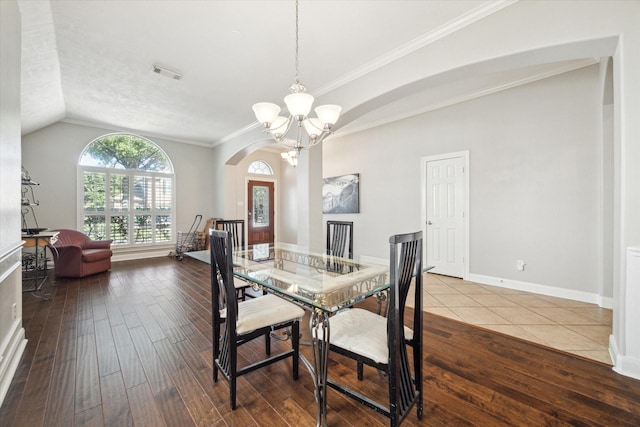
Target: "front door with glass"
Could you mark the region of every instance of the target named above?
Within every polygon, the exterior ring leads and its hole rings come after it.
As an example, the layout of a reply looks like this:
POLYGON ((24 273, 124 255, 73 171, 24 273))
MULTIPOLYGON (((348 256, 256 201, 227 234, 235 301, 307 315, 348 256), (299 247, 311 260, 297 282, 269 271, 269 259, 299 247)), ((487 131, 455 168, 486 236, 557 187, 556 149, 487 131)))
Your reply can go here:
POLYGON ((248 186, 248 212, 247 243, 250 245, 264 243, 274 243, 274 219, 275 215, 274 198, 274 182, 253 181, 249 181, 248 186))

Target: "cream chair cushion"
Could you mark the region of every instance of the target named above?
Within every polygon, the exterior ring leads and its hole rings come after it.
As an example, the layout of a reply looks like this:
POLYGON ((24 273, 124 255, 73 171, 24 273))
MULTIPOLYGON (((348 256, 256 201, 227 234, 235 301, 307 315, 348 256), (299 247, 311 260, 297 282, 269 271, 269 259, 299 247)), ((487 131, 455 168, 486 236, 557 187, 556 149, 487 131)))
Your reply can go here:
MULTIPOLYGON (((238 317, 236 330, 238 334, 243 334, 268 325, 276 325, 304 317, 305 312, 302 308, 279 297, 271 294, 267 294, 262 296, 244 301, 238 302, 238 317)), ((221 312, 221 317, 226 318, 226 311, 224 308, 221 312)))
MULTIPOLYGON (((373 360, 378 363, 389 363, 389 358, 387 340, 387 319, 370 311, 358 308, 352 308, 339 313, 329 319, 330 325, 330 342, 334 345, 373 360)), ((411 339, 413 336, 413 331, 409 328, 404 326, 405 339, 411 339)))

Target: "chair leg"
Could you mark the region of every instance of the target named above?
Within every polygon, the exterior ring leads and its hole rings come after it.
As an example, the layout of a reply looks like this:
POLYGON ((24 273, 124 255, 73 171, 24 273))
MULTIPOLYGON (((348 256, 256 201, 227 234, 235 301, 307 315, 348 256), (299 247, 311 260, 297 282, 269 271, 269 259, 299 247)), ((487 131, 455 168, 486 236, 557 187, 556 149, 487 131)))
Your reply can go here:
POLYGON ((414 385, 419 395, 419 399, 416 403, 417 411, 417 416, 421 421, 423 414, 423 400, 422 367, 422 363, 419 351, 416 351, 416 348, 411 344, 413 356, 414 370, 414 385))
POLYGON ((232 410, 236 410, 236 377, 235 372, 234 374, 230 376, 229 380, 230 392, 230 405, 232 410))
POLYGON ((361 381, 363 380, 363 368, 364 364, 362 362, 358 361, 357 364, 357 379, 361 381))
POLYGON ((267 332, 265 335, 265 354, 268 356, 270 356, 271 352, 271 337, 270 332, 267 332))
POLYGON ((213 340, 213 381, 216 382, 218 381, 218 369, 216 364, 216 360, 219 354, 220 338, 219 327, 218 329, 215 324, 213 327, 212 342, 213 340))
POLYGON ((299 365, 299 342, 300 338, 299 329, 299 322, 295 321, 292 326, 292 332, 291 336, 293 353, 292 359, 293 377, 294 381, 298 379, 299 365))

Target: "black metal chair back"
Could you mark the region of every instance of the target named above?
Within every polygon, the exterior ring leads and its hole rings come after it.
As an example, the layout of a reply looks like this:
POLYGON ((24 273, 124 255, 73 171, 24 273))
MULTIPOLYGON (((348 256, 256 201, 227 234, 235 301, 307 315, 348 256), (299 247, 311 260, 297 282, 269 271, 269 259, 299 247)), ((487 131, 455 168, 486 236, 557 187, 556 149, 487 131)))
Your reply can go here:
MULTIPOLYGON (((213 229, 225 231, 229 232, 231 236, 232 248, 233 251, 239 250, 242 251, 246 249, 245 238, 245 224, 244 220, 224 220, 220 219, 214 221, 213 229)), ((244 282, 240 279, 236 279, 235 282, 237 295, 239 300, 245 300, 247 296, 254 297, 254 295, 246 292, 249 285, 247 282, 246 286, 239 286, 244 282)))
POLYGON ((215 220, 213 229, 227 231, 231 234, 232 248, 234 250, 246 250, 245 237, 245 220, 215 220))
POLYGON ((326 226, 326 239, 327 237, 326 246, 327 254, 345 258, 353 259, 353 221, 327 221, 326 226))
POLYGON ((390 280, 391 286, 389 294, 388 330, 389 364, 388 374, 390 395, 390 418, 398 423, 408 414, 414 404, 418 406, 418 417, 422 418, 422 355, 423 351, 422 340, 422 321, 423 317, 422 304, 422 232, 391 236, 390 241, 390 280), (412 376, 408 356, 403 322, 406 303, 411 283, 415 276, 415 291, 413 325, 414 336, 412 342, 414 371, 412 376))
MULTIPOLYGON (((212 229, 209 233, 210 242, 211 272, 212 316, 212 335, 214 366, 214 379, 217 379, 217 373, 216 360, 221 352, 221 329, 223 324, 227 323, 227 319, 233 316, 233 321, 237 320, 237 301, 235 288, 228 292, 226 284, 231 284, 233 287, 233 274, 232 251, 228 249, 232 247, 231 233, 224 231, 217 231, 212 229), (231 301, 228 300, 227 295, 232 295, 231 301), (220 315, 224 309, 225 315, 220 315), (231 304, 231 311, 227 308, 231 304)), ((233 337, 227 336, 224 341, 228 347, 229 340, 233 337)), ((228 355, 228 351, 223 352, 228 355)), ((226 346, 224 350, 228 350, 226 346)), ((225 367, 229 364, 225 363, 225 367)))
MULTIPOLYGON (((353 222, 349 221, 327 221, 326 226, 326 252, 328 256, 353 259, 353 222)), ((334 262, 331 258, 327 258, 327 270, 334 271, 341 271, 344 269, 344 265, 338 262, 334 262)))

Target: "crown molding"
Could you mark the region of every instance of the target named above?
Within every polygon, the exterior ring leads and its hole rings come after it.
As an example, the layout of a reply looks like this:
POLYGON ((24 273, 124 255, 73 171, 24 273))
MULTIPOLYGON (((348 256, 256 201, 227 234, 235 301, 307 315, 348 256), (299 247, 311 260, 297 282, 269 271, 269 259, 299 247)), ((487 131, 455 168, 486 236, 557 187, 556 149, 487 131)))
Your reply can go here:
POLYGON ((255 121, 250 124, 232 133, 225 136, 213 143, 212 147, 217 147, 215 146, 221 145, 238 137, 248 133, 253 130, 257 128, 261 127, 261 124, 255 121))
POLYGON ((493 14, 517 2, 519 0, 499 0, 495 1, 489 1, 479 6, 451 21, 402 45, 386 54, 379 57, 373 61, 314 91, 314 96, 321 96, 377 70, 406 56, 435 42, 480 20, 493 14))

